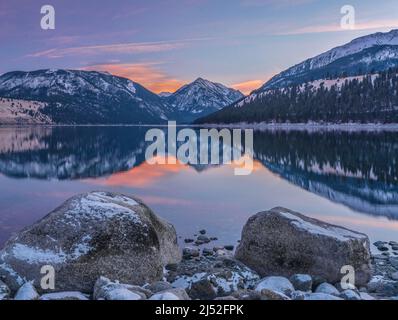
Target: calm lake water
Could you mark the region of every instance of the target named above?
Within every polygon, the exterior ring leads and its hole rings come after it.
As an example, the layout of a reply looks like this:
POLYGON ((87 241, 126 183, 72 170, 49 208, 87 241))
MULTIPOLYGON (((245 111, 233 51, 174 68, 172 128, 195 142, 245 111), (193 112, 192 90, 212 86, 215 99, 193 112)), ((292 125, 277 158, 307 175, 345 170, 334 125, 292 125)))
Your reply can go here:
POLYGON ((218 237, 220 244, 236 244, 244 224, 252 214, 278 206, 283 206, 310 216, 366 233, 374 240, 398 240, 398 132, 258 131, 254 133, 254 172, 248 176, 235 176, 233 166, 159 165, 151 166, 145 162, 146 143, 144 137, 148 127, 35 127, 31 128, 0 128, 0 247, 15 232, 37 221, 70 197, 78 193, 96 190, 115 191, 140 197, 158 214, 174 224, 182 241, 186 237, 191 237, 201 229, 206 229, 209 235, 218 237))

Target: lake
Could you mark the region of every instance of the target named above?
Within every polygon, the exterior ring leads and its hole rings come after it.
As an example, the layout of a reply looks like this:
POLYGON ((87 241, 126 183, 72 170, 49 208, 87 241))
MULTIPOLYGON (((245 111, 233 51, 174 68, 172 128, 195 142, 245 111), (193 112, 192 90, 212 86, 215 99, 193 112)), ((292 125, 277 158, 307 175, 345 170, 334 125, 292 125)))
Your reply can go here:
POLYGON ((70 197, 79 193, 96 190, 114 191, 136 196, 142 199, 158 214, 174 224, 181 242, 187 237, 192 238, 200 229, 207 229, 209 236, 218 236, 218 243, 236 245, 245 222, 252 214, 279 206, 285 207, 322 220, 369 234, 371 240, 398 240, 398 133, 383 131, 274 130, 254 131, 254 172, 247 176, 235 176, 233 165, 149 165, 145 160, 146 143, 144 138, 148 127, 113 127, 99 126, 95 127, 0 127, 0 246, 15 232, 37 221, 70 197))

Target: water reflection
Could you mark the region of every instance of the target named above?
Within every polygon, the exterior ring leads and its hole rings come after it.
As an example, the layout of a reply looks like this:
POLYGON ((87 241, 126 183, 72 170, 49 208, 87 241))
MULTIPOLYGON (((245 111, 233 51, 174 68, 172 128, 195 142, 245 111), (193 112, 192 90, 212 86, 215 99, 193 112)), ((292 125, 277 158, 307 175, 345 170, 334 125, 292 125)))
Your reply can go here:
MULTIPOLYGON (((398 138, 395 132, 340 132, 318 131, 314 132, 298 131, 259 131, 254 133, 254 155, 257 166, 263 166, 280 177, 301 188, 346 206, 358 212, 398 219, 398 138)), ((147 186, 185 170, 193 170, 199 173, 210 169, 212 165, 174 165, 150 166, 145 161, 145 134, 148 128, 144 127, 36 127, 32 128, 0 128, 0 173, 13 178, 30 178, 52 180, 74 180, 107 177, 97 182, 109 186, 123 186, 138 187, 147 186)))

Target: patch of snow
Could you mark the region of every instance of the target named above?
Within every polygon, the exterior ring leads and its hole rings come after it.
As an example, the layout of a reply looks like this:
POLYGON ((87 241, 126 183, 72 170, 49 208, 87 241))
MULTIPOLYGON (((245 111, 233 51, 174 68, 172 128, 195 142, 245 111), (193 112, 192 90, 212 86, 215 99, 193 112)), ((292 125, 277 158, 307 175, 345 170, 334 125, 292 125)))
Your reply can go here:
POLYGON ((357 233, 341 227, 324 225, 324 226, 314 224, 305 220, 298 216, 286 211, 280 211, 280 214, 284 216, 287 219, 292 221, 291 223, 300 229, 308 232, 315 235, 330 237, 336 239, 340 241, 348 241, 354 239, 363 239, 367 237, 362 234, 357 233))
POLYGON ((52 264, 58 264, 66 262, 67 255, 61 250, 57 252, 50 250, 44 250, 37 248, 30 247, 26 245, 17 243, 12 249, 12 253, 13 257, 19 260, 27 261, 28 263, 33 264, 45 263, 52 264))
POLYGON ((72 224, 79 220, 83 216, 89 219, 96 219, 101 220, 119 217, 127 218, 138 224, 143 224, 140 218, 132 208, 121 205, 123 203, 130 206, 138 205, 137 203, 130 199, 120 197, 116 199, 99 193, 92 193, 73 201, 71 208, 65 214, 65 219, 70 220, 72 224))

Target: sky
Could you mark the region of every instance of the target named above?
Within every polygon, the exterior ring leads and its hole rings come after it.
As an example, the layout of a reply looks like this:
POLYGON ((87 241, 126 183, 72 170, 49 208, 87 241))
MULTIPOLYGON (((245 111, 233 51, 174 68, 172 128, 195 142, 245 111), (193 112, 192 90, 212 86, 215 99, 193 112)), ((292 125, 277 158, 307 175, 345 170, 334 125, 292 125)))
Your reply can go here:
POLYGON ((398 27, 398 0, 392 0, 177 0, 115 0, 111 1, 93 0, 0 0, 0 74, 17 70, 29 71, 38 69, 59 68, 105 71, 131 79, 157 93, 165 91, 172 92, 199 77, 224 84, 247 93, 259 87, 274 75, 293 65, 357 37, 380 31, 384 32, 398 27), (45 30, 41 29, 41 8, 45 4, 55 8, 55 30, 45 30), (355 10, 355 24, 352 30, 341 29, 340 22, 343 16, 340 9, 345 5, 351 5, 355 10))

